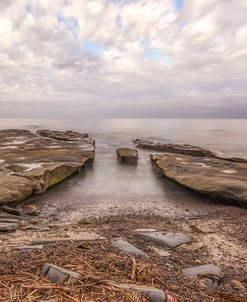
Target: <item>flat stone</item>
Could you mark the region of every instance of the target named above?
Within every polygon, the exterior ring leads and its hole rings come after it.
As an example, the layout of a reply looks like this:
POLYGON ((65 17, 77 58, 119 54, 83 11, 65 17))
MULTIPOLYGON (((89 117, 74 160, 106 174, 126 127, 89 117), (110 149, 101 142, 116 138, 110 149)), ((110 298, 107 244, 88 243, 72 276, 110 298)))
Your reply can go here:
POLYGON ((42 275, 49 278, 53 283, 58 283, 63 282, 70 278, 78 279, 80 278, 80 274, 76 272, 68 270, 64 268, 48 263, 45 263, 42 270, 42 275))
POLYGON ((153 249, 159 256, 164 257, 169 257, 170 255, 170 253, 169 252, 162 249, 161 249, 154 247, 153 248, 153 249))
POLYGON ((188 188, 200 193, 225 200, 229 200, 241 205, 243 204, 247 204, 247 162, 232 162, 227 160, 205 157, 190 156, 181 154, 181 155, 170 154, 166 153, 167 154, 154 154, 150 156, 154 169, 168 178, 188 188))
POLYGON ((167 247, 174 248, 182 244, 188 243, 191 242, 190 238, 189 238, 185 235, 181 233, 174 233, 156 232, 146 232, 141 233, 136 233, 134 236, 140 239, 152 241, 161 246, 165 246, 167 247))
POLYGON ((40 250, 44 249, 44 245, 26 245, 24 246, 16 247, 13 249, 22 250, 40 250))
POLYGON ((88 241, 105 240, 106 238, 93 232, 81 232, 77 233, 73 232, 68 232, 65 234, 69 237, 62 238, 64 237, 48 238, 44 238, 36 239, 31 242, 31 245, 33 245, 45 243, 62 242, 73 241, 88 241))
POLYGON ((8 223, 0 222, 0 231, 13 231, 18 229, 18 224, 16 223, 8 223))
POLYGON ((5 205, 20 202, 28 198, 33 194, 38 194, 43 193, 50 187, 60 182, 75 173, 81 170, 82 167, 92 164, 95 153, 95 148, 94 141, 83 134, 59 131, 59 133, 45 132, 47 135, 42 137, 27 130, 10 129, 8 130, 0 130, 0 205, 5 205))
POLYGON ((158 231, 156 229, 152 228, 142 228, 133 230, 135 232, 153 232, 158 231))
POLYGON ((188 277, 195 277, 198 275, 205 275, 209 274, 213 275, 218 276, 220 277, 221 273, 222 272, 220 268, 215 265, 211 264, 207 264, 205 265, 196 266, 189 268, 187 268, 183 270, 184 275, 188 277))
POLYGON ((118 288, 129 290, 133 290, 138 292, 143 293, 149 298, 151 302, 165 302, 166 300, 166 295, 163 290, 156 288, 143 285, 131 284, 121 283, 109 282, 109 284, 118 288))
POLYGON ((90 241, 99 240, 103 240, 107 239, 105 237, 98 234, 92 231, 79 231, 81 232, 68 231, 67 233, 66 231, 66 236, 68 236, 71 240, 80 241, 90 241))
POLYGON ((20 211, 17 209, 10 207, 6 205, 4 205, 0 207, 1 210, 5 212, 13 215, 20 216, 20 211))
POLYGON ((138 255, 142 256, 149 257, 146 253, 142 251, 122 238, 117 238, 113 240, 112 241, 112 245, 122 251, 123 253, 128 254, 138 255))
POLYGON ((10 218, 1 218, 0 216, 0 223, 19 223, 19 220, 18 219, 10 218))
POLYGON ((135 139, 134 142, 138 145, 135 147, 140 147, 145 149, 149 149, 161 151, 168 153, 186 155, 190 155, 196 157, 202 157, 215 158, 227 160, 234 162, 243 162, 247 163, 247 158, 239 157, 235 154, 231 154, 216 150, 210 150, 203 148, 199 146, 195 146, 188 144, 174 144, 166 143, 160 140, 154 139, 149 140, 147 139, 141 140, 143 139, 135 139))
POLYGON ((80 133, 72 131, 65 131, 47 130, 37 130, 36 133, 41 136, 46 137, 47 137, 58 140, 71 141, 79 141, 84 138, 87 138, 89 134, 85 133, 80 133))
POLYGON ((138 158, 138 154, 137 150, 129 148, 119 148, 116 150, 117 154, 118 160, 122 162, 123 163, 132 165, 136 165, 137 163, 138 158))

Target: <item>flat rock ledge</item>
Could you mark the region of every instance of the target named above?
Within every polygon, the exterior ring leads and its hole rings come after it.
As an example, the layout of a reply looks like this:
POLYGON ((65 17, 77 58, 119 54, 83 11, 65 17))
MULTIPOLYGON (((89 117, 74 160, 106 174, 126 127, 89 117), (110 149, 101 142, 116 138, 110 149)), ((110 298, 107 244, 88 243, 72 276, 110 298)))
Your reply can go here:
POLYGON ((39 130, 36 134, 28 130, 11 129, 7 130, 0 130, 0 206, 12 203, 21 202, 33 194, 43 193, 48 188, 58 183, 78 171, 83 167, 93 163, 95 152, 95 145, 94 140, 90 138, 85 134, 81 134, 71 131, 64 132, 60 131, 39 130))
POLYGON ((117 156, 119 161, 123 163, 133 165, 137 165, 138 155, 138 154, 137 150, 130 148, 119 148, 116 150, 117 156))
POLYGON ((247 163, 243 162, 234 162, 227 160, 209 157, 202 157, 179 154, 173 154, 167 153, 165 154, 151 154, 150 156, 154 169, 161 173, 166 177, 186 187, 203 194, 209 195, 209 196, 231 201, 240 205, 247 205, 247 163))
POLYGON ((247 157, 240 157, 237 155, 227 153, 217 150, 211 150, 205 149, 201 147, 188 144, 172 144, 163 142, 159 140, 154 139, 150 140, 146 139, 142 140, 143 139, 135 139, 134 142, 135 143, 137 148, 140 148, 161 151, 167 153, 178 154, 189 155, 197 157, 205 157, 222 159, 227 160, 234 162, 238 162, 247 163, 247 157))

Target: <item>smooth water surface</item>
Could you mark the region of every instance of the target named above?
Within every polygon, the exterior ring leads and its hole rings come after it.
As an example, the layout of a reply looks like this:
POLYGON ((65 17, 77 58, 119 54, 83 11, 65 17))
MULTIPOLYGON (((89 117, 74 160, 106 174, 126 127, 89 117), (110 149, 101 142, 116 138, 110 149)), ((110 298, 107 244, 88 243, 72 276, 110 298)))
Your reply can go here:
POLYGON ((9 128, 23 128, 33 130, 44 128, 81 131, 89 133, 90 136, 96 139, 96 155, 94 165, 91 169, 84 170, 82 173, 70 178, 50 189, 43 195, 38 197, 38 204, 43 213, 58 213, 66 217, 69 213, 73 213, 73 217, 78 218, 85 216, 106 214, 110 212, 115 213, 122 212, 149 211, 151 207, 155 212, 165 211, 172 212, 205 209, 212 204, 207 199, 167 180, 157 175, 152 169, 149 157, 150 151, 144 150, 139 150, 139 160, 137 166, 126 166, 118 163, 116 159, 116 147, 134 147, 132 140, 136 138, 157 138, 172 143, 187 143, 202 146, 211 149, 217 149, 238 154, 245 157, 247 153, 247 120, 228 120, 152 119, 120 119, 98 120, 49 120, 11 119, 0 119, 0 129, 9 128))

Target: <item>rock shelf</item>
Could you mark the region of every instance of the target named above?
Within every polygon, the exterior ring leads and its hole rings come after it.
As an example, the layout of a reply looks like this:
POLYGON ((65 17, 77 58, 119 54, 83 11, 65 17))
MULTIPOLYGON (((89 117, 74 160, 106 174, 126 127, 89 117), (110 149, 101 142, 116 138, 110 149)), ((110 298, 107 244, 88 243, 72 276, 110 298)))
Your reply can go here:
POLYGON ((44 130, 46 131, 39 131, 35 134, 27 130, 10 129, 10 130, 0 130, 0 205, 21 202, 33 194, 37 194, 45 192, 48 188, 58 183, 78 171, 85 166, 93 163, 94 156, 95 152, 94 141, 84 134, 75 133, 71 131, 63 132, 44 130))

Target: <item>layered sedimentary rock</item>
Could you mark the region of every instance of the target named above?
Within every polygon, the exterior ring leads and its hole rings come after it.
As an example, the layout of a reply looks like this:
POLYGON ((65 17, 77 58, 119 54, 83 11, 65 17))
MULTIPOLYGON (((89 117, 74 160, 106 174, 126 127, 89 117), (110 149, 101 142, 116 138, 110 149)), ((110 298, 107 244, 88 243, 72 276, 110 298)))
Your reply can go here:
POLYGON ((137 164, 138 156, 137 150, 130 148, 119 148, 116 150, 117 154, 118 160, 124 163, 132 165, 136 165, 137 164))
POLYGON ((247 163, 247 157, 245 158, 240 157, 237 155, 227 153, 219 151, 220 150, 211 150, 205 149, 201 147, 188 144, 175 144, 165 143, 159 140, 151 139, 153 140, 139 139, 135 139, 134 142, 138 145, 135 147, 160 151, 168 153, 172 153, 189 155, 197 157, 209 157, 223 159, 235 162, 243 162, 247 163))
POLYGON ((204 156, 204 157, 186 155, 182 154, 175 154, 167 153, 165 154, 155 154, 151 155, 151 160, 155 169, 162 173, 166 177, 186 187, 198 192, 223 199, 231 200, 240 204, 247 204, 247 163, 243 162, 237 162, 204 156))
POLYGON ((10 129, 12 130, 0 130, 0 205, 15 202, 19 202, 25 199, 31 195, 45 192, 47 188, 58 183, 69 176, 78 171, 87 164, 92 164, 95 152, 94 141, 86 136, 70 131, 65 132, 49 131, 39 131, 37 135, 27 130, 10 129))

